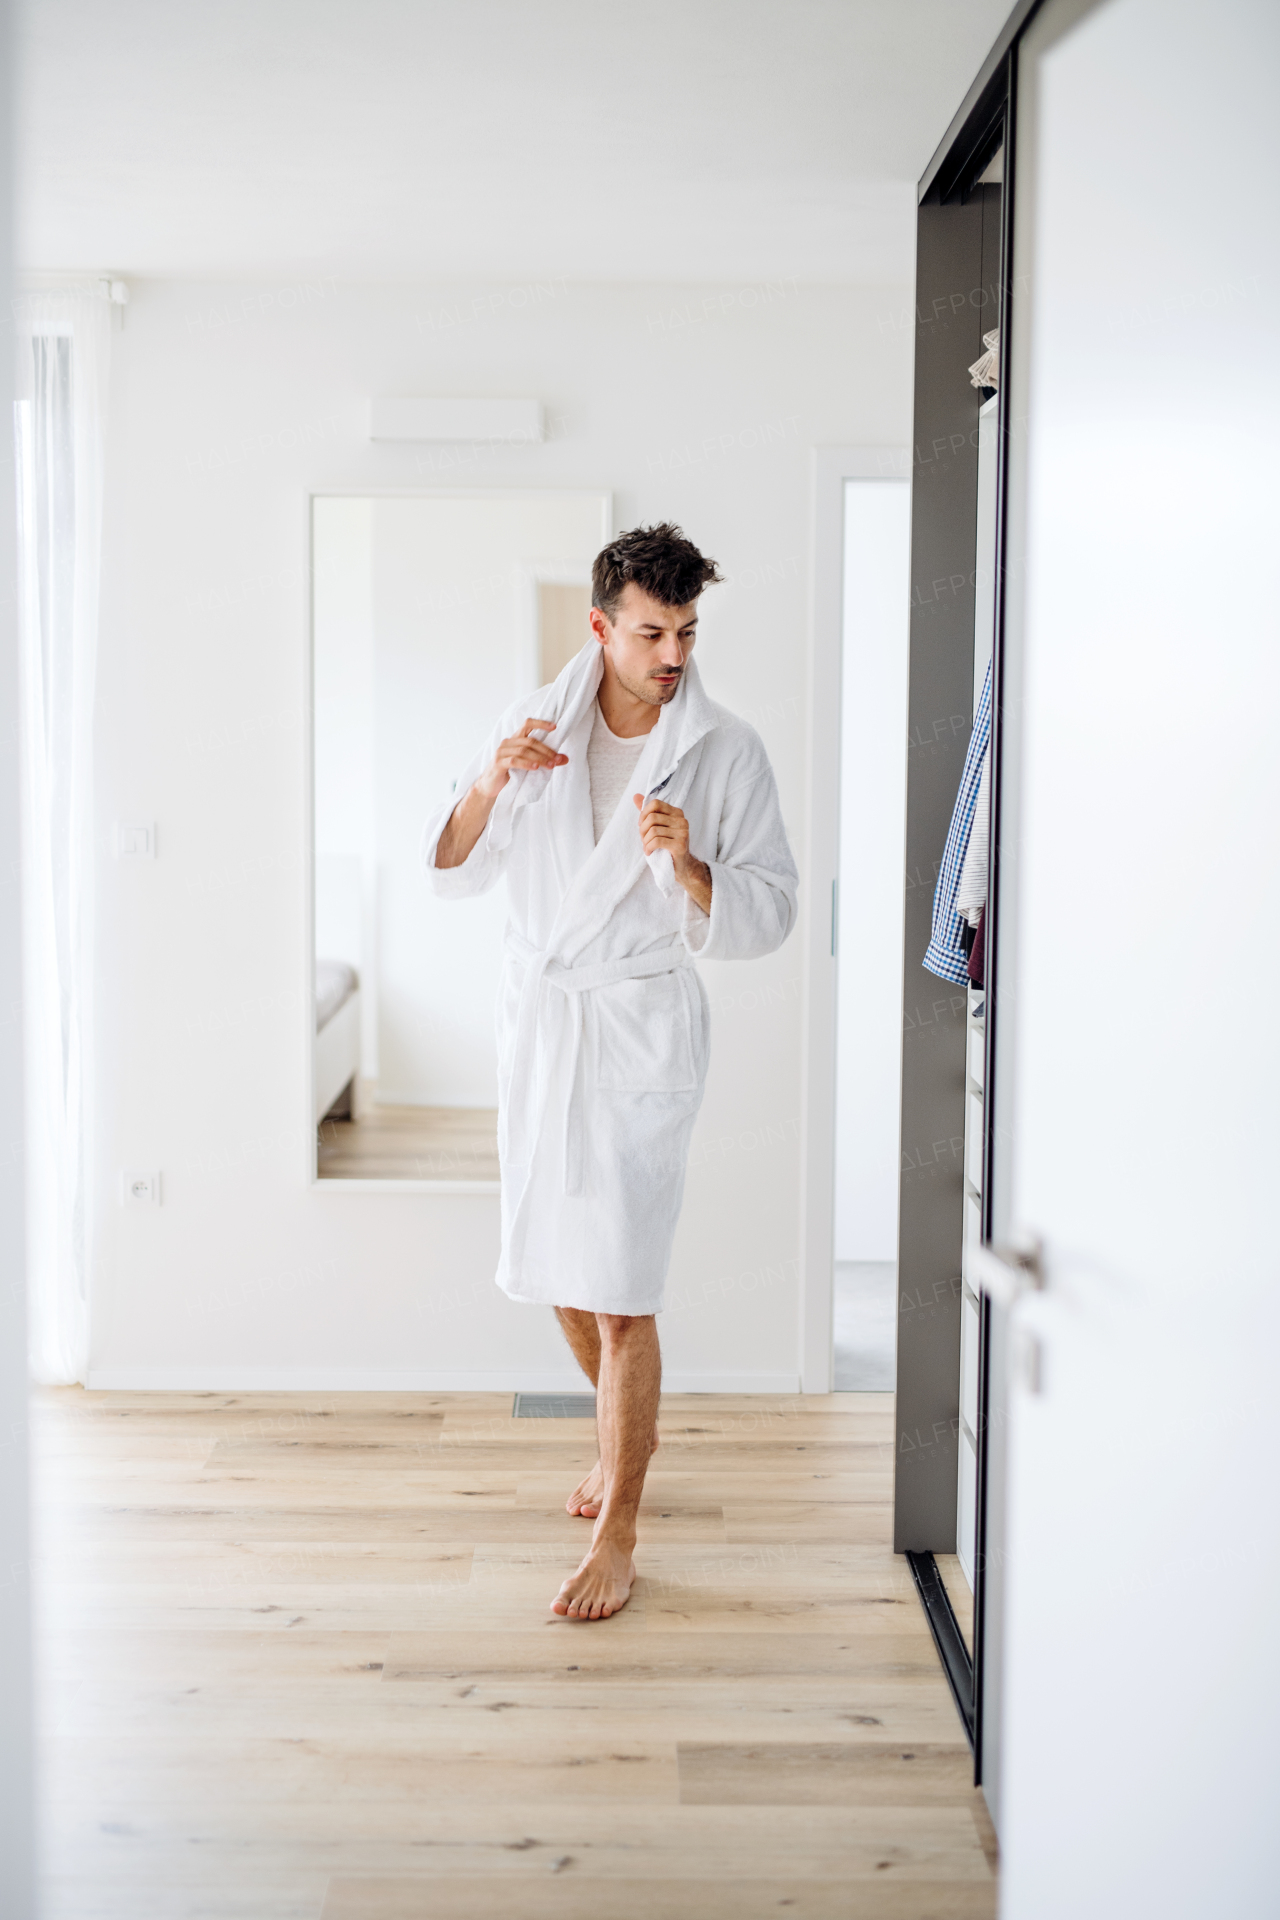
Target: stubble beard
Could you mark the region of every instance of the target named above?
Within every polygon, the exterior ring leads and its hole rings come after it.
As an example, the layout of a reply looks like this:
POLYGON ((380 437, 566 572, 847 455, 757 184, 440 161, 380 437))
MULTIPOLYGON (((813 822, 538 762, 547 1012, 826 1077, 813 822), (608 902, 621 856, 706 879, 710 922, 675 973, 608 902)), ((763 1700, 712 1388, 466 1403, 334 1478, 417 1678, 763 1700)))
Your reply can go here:
POLYGON ((625 691, 646 704, 656 706, 668 704, 678 690, 684 677, 682 668, 670 686, 663 685, 655 679, 647 677, 637 683, 619 673, 618 680, 625 691))

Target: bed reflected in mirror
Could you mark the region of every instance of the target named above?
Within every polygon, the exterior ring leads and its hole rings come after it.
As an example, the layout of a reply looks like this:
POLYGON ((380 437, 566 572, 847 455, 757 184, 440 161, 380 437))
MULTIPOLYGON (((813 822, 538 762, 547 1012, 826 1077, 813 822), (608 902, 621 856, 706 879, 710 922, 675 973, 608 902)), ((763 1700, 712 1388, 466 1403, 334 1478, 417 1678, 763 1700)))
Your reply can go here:
POLYGON ((497 1186, 494 1010, 506 907, 503 887, 459 909, 434 897, 420 877, 419 840, 423 823, 505 705, 549 682, 589 637, 590 563, 610 532, 608 495, 582 491, 417 496, 317 496, 312 501, 314 1029, 312 1096, 318 1180, 497 1186))

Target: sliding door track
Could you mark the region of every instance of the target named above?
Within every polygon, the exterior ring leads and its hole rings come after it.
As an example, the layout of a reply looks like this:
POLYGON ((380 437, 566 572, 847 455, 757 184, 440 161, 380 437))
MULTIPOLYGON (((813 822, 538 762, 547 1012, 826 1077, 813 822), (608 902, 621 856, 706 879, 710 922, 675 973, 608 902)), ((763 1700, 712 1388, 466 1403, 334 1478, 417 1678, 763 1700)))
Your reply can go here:
POLYGON ((974 1742, 974 1699, 973 1664, 932 1552, 907 1551, 906 1555, 940 1658, 971 1747, 974 1742))

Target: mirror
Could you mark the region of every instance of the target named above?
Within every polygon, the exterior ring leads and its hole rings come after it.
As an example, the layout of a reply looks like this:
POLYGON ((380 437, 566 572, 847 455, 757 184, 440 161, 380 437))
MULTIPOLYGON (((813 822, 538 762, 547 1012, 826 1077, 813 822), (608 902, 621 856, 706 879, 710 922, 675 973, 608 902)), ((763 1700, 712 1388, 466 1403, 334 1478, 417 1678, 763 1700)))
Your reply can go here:
POLYGON ((314 1010, 313 1104, 317 1179, 497 1186, 495 1004, 506 909, 503 888, 460 907, 434 898, 419 873, 419 840, 424 821, 505 706, 550 681, 589 637, 591 561, 610 535, 609 496, 585 491, 315 498, 312 503, 314 1010))

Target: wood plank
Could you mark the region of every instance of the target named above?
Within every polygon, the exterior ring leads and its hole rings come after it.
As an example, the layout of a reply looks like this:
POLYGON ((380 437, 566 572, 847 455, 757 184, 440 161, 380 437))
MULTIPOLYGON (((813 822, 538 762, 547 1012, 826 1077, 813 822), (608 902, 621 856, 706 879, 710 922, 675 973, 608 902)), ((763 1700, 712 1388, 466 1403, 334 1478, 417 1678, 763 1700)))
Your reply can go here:
MULTIPOLYGON (((152 1473, 150 1480, 115 1471, 93 1482, 67 1478, 63 1498, 45 1509, 54 1516, 98 1506, 113 1514, 158 1505, 181 1505, 193 1511, 209 1511, 221 1503, 254 1508, 289 1506, 304 1501, 332 1511, 347 1502, 352 1508, 365 1508, 375 1496, 380 1505, 407 1506, 434 1511, 516 1508, 518 1484, 514 1474, 437 1471, 384 1475, 375 1469, 357 1472, 334 1468, 299 1470, 288 1464, 275 1475, 266 1470, 242 1473, 196 1470, 161 1478, 152 1473)), ((556 1484, 563 1487, 559 1508, 574 1480, 571 1472, 557 1476, 556 1484)))
POLYGON ((215 1697, 247 1696, 256 1688, 293 1688, 302 1696, 323 1685, 365 1688, 380 1685, 392 1637, 385 1630, 299 1631, 284 1639, 263 1633, 257 1640, 220 1628, 201 1633, 161 1628, 113 1629, 96 1622, 47 1637, 41 1663, 70 1707, 95 1686, 108 1698, 117 1693, 127 1696, 152 1686, 193 1692, 191 1683, 201 1679, 215 1697))
POLYGON ((676 1748, 681 1741, 729 1746, 804 1742, 954 1744, 963 1737, 950 1695, 928 1676, 847 1682, 834 1691, 828 1683, 772 1678, 755 1684, 749 1692, 733 1683, 585 1682, 568 1691, 563 1683, 518 1682, 505 1686, 449 1683, 407 1683, 380 1690, 337 1681, 312 1682, 305 1690, 264 1677, 254 1692, 210 1686, 203 1670, 204 1685, 182 1686, 149 1681, 135 1690, 89 1683, 79 1692, 76 1715, 48 1728, 50 1738, 133 1739, 149 1736, 163 1713, 177 1749, 203 1757, 208 1739, 308 1740, 368 1744, 386 1734, 393 1747, 409 1736, 418 1752, 438 1757, 488 1740, 494 1723, 514 1729, 506 1738, 518 1745, 549 1730, 556 1740, 616 1744, 615 1731, 624 1715, 625 1737, 646 1749, 676 1748))
POLYGON ((811 1676, 834 1689, 860 1678, 901 1673, 939 1678, 936 1657, 930 1665, 925 1643, 914 1633, 898 1639, 816 1631, 779 1632, 761 1622, 732 1634, 694 1629, 682 1633, 646 1631, 642 1637, 595 1633, 596 1626, 616 1627, 627 1615, 606 1623, 560 1623, 570 1634, 520 1633, 507 1638, 444 1632, 393 1635, 386 1653, 384 1684, 450 1678, 464 1683, 506 1683, 517 1677, 535 1678, 569 1687, 579 1684, 573 1674, 617 1682, 731 1680, 742 1685, 762 1676, 811 1676))
MULTIPOLYGON (((848 1920, 855 1910, 859 1920, 995 1920, 995 1887, 974 1883, 943 1888, 925 1882, 859 1883, 854 1909, 848 1882, 746 1881, 736 1878, 711 1886, 704 1880, 615 1881, 573 1875, 568 1861, 544 1881, 521 1882, 519 1920, 671 1920, 776 1920, 781 1911, 791 1920, 848 1920)), ((470 1879, 333 1879, 323 1909, 322 1920, 514 1920, 508 1887, 478 1876, 470 1879)))
MULTIPOLYGON (((741 1506, 746 1498, 772 1506, 818 1502, 883 1507, 892 1501, 892 1475, 884 1473, 813 1474, 806 1471, 791 1473, 731 1473, 724 1469, 678 1472, 655 1466, 647 1476, 645 1493, 650 1505, 670 1500, 712 1506, 741 1506)), ((521 1473, 515 1492, 515 1504, 521 1509, 562 1505, 574 1482, 562 1473, 521 1473)))
POLYGON ((767 1627, 772 1634, 835 1632, 856 1636, 866 1643, 868 1657, 884 1643, 893 1642, 893 1652, 886 1645, 884 1657, 895 1660, 908 1659, 913 1666, 927 1656, 927 1627, 922 1636, 918 1605, 908 1597, 888 1602, 806 1595, 797 1591, 760 1595, 740 1595, 728 1590, 665 1587, 658 1593, 645 1584, 646 1612, 651 1633, 714 1632, 718 1634, 756 1633, 767 1627))
MULTIPOLYGON (((625 1883, 676 1877, 743 1884, 760 1877, 805 1883, 880 1878, 991 1886, 992 1878, 967 1807, 699 1806, 578 1794, 534 1800, 495 1796, 436 1804, 417 1796, 399 1801, 344 1789, 326 1801, 245 1792, 207 1804, 164 1799, 136 1816, 109 1853, 146 1852, 157 1874, 182 1861, 243 1853, 246 1871, 275 1875, 291 1852, 332 1873, 411 1875, 428 1884, 437 1869, 442 1877, 488 1875, 504 1883, 509 1901, 518 1902, 529 1882, 545 1880, 553 1860, 566 1855, 578 1874, 625 1883)), ((87 1822, 61 1842, 69 1868, 99 1844, 87 1822)))
POLYGON ((816 1742, 783 1741, 724 1744, 680 1743, 677 1748, 681 1803, 695 1805, 807 1805, 968 1806, 975 1797, 972 1753, 963 1739, 948 1743, 816 1742))
POLYGON ((593 1740, 531 1726, 518 1734, 500 1718, 487 1717, 483 1728, 471 1723, 465 1743, 455 1735, 442 1751, 425 1751, 417 1729, 405 1728, 396 1739, 384 1728, 375 1741, 363 1742, 348 1730, 331 1739, 299 1734, 273 1738, 204 1736, 189 1748, 171 1738, 160 1756, 150 1736, 74 1738, 48 1743, 45 1752, 66 1796, 88 1799, 97 1782, 110 1775, 113 1795, 156 1813, 168 1802, 190 1805, 196 1785, 226 1808, 239 1801, 360 1802, 490 1803, 535 1805, 595 1799, 624 1802, 633 1808, 650 1801, 674 1806, 678 1789, 676 1753, 670 1740, 644 1744, 599 1727, 593 1740))
MULTIPOLYGON (((123 1883, 95 1872, 76 1881, 62 1876, 45 1883, 45 1920, 314 1920, 323 1910, 323 1920, 599 1920, 606 1914, 617 1920, 776 1920, 779 1912, 799 1920, 850 1920, 850 1886, 845 1882, 755 1881, 655 1880, 633 1883, 574 1875, 571 1868, 522 1882, 519 1915, 513 1915, 509 1885, 485 1876, 426 1880, 420 1877, 332 1878, 292 1866, 279 1884, 258 1872, 251 1885, 224 1884, 225 1874, 176 1860, 162 1880, 146 1884, 131 1874, 123 1883)), ((995 1886, 972 1883, 949 1888, 926 1882, 887 1882, 859 1883, 857 1920, 995 1920, 995 1886)))
MULTIPOLYGON (((371 1472, 383 1486, 414 1486, 418 1477, 441 1473, 498 1475, 508 1479, 520 1473, 518 1445, 504 1440, 462 1442, 430 1436, 415 1442, 407 1441, 395 1449, 371 1448, 347 1465, 325 1450, 221 1443, 212 1448, 207 1467, 193 1471, 193 1484, 255 1483, 287 1484, 288 1477, 304 1478, 318 1488, 345 1485, 371 1472)), ((573 1484, 596 1464, 598 1453, 593 1439, 541 1441, 535 1462, 539 1473, 559 1468, 573 1484)))
POLYGON ((98 1862, 81 1878, 60 1874, 43 1879, 41 1920, 317 1920, 331 1879, 294 1860, 281 1869, 278 1882, 258 1874, 250 1884, 231 1876, 231 1870, 208 1864, 196 1871, 188 1862, 175 1862, 161 1880, 149 1882, 132 1867, 121 1876, 104 1872, 98 1862))
MULTIPOLYGON (((421 1435, 358 1437, 342 1441, 336 1435, 284 1436, 277 1440, 219 1438, 209 1456, 209 1474, 291 1471, 293 1460, 305 1471, 342 1470, 341 1450, 347 1449, 355 1466, 411 1473, 417 1470, 446 1468, 510 1473, 523 1450, 535 1455, 540 1474, 562 1463, 588 1470, 599 1457, 591 1422, 516 1421, 512 1438, 488 1427, 488 1437, 475 1437, 471 1432, 432 1427, 421 1435), (535 1429, 532 1437, 520 1429, 535 1429)), ((655 1470, 692 1471, 695 1460, 698 1467, 745 1476, 755 1473, 892 1473, 892 1444, 869 1440, 758 1438, 750 1442, 719 1434, 703 1442, 668 1440, 661 1444, 655 1470)))
MULTIPOLYGON (((372 1500, 365 1506, 297 1508, 285 1504, 238 1508, 230 1505, 187 1506, 163 1504, 80 1509, 74 1517, 87 1542, 107 1537, 138 1541, 176 1539, 192 1541, 277 1540, 283 1537, 293 1542, 345 1541, 408 1541, 460 1546, 543 1541, 579 1544, 590 1524, 563 1512, 427 1511, 416 1505, 372 1500)), ((712 1540, 724 1537, 717 1509, 715 1519, 708 1519, 712 1540)), ((660 1522, 656 1532, 673 1533, 673 1525, 660 1522)))
MULTIPOLYGON (((83 1537, 73 1561, 65 1552, 42 1556, 44 1592, 59 1594, 126 1586, 183 1592, 194 1586, 247 1588, 271 1581, 367 1588, 501 1578, 503 1570, 535 1561, 546 1567, 572 1566, 589 1538, 590 1522, 578 1522, 559 1542, 467 1545, 404 1540, 177 1538, 166 1541, 103 1530, 83 1537)), ((736 1598, 802 1593, 844 1601, 915 1601, 915 1587, 904 1560, 884 1547, 837 1544, 716 1547, 666 1536, 646 1544, 641 1562, 648 1593, 657 1596, 729 1591, 736 1598)))
POLYGON ((450 1391, 440 1392, 337 1392, 301 1390, 167 1391, 115 1389, 90 1391, 75 1387, 33 1387, 31 1402, 33 1421, 38 1432, 71 1430, 78 1423, 104 1425, 169 1423, 187 1427, 208 1420, 339 1418, 346 1424, 370 1417, 382 1420, 432 1413, 444 1415, 511 1413, 511 1393, 450 1391))
POLYGON ((810 1408, 777 1409, 755 1407, 734 1412, 723 1410, 689 1414, 675 1408, 664 1399, 660 1413, 659 1428, 661 1442, 674 1446, 730 1441, 744 1448, 759 1444, 851 1443, 888 1445, 891 1459, 895 1438, 892 1420, 878 1414, 816 1412, 810 1408))
MULTIPOLYGON (((273 1506, 262 1489, 257 1505, 240 1507, 212 1503, 119 1505, 110 1510, 110 1524, 118 1537, 202 1539, 278 1539, 282 1535, 295 1542, 335 1539, 403 1539, 457 1546, 507 1543, 560 1542, 586 1552, 591 1523, 557 1508, 513 1509, 444 1506, 434 1509, 408 1499, 390 1502, 371 1489, 369 1509, 318 1507, 291 1510, 273 1506)), ((720 1509, 667 1504, 652 1507, 646 1500, 639 1511, 638 1538, 641 1545, 675 1537, 715 1542, 725 1538, 720 1509)), ((102 1531, 105 1517, 82 1509, 86 1536, 92 1538, 95 1525, 102 1531)))
POLYGON ((99 1533, 84 1542, 77 1562, 64 1570, 52 1568, 45 1558, 44 1592, 55 1592, 67 1579, 72 1587, 109 1589, 116 1585, 170 1589, 206 1584, 219 1588, 252 1586, 278 1581, 318 1585, 387 1586, 470 1579, 474 1547, 432 1542, 319 1540, 158 1540, 99 1533))
POLYGON ((893 1394, 669 1394, 665 1391, 661 1399, 665 1409, 723 1419, 727 1415, 742 1413, 774 1413, 788 1409, 797 1413, 820 1413, 829 1417, 847 1417, 856 1413, 878 1413, 886 1420, 892 1433, 893 1394))
MULTIPOLYGON (((578 1566, 582 1553, 574 1546, 519 1568, 506 1578, 468 1579, 465 1568, 443 1565, 436 1579, 387 1587, 311 1587, 280 1582, 260 1587, 193 1584, 175 1589, 118 1587, 71 1596, 65 1606, 72 1622, 83 1619, 88 1608, 105 1624, 125 1629, 141 1627, 148 1619, 161 1628, 261 1632, 368 1630, 375 1626, 395 1632, 466 1630, 477 1635, 508 1634, 550 1627, 562 1633, 577 1633, 585 1624, 552 1615, 550 1605, 565 1577, 578 1566)), ((645 1625, 646 1590, 639 1580, 626 1607, 608 1621, 587 1623, 612 1633, 638 1633, 645 1625)))
POLYGON ((843 1543, 888 1544, 892 1537, 892 1502, 884 1504, 800 1501, 792 1503, 752 1503, 724 1507, 725 1538, 731 1544, 748 1545, 843 1543))
MULTIPOLYGON (((809 1544, 793 1541, 731 1549, 731 1553, 701 1549, 682 1542, 655 1542, 645 1553, 645 1573, 651 1582, 686 1572, 707 1569, 732 1580, 738 1593, 762 1584, 775 1588, 809 1584, 813 1591, 867 1599, 882 1599, 915 1594, 915 1584, 905 1556, 892 1550, 889 1542, 849 1542, 845 1540, 821 1540, 809 1544)), ((487 1548, 476 1548, 477 1561, 483 1561, 487 1548)))

